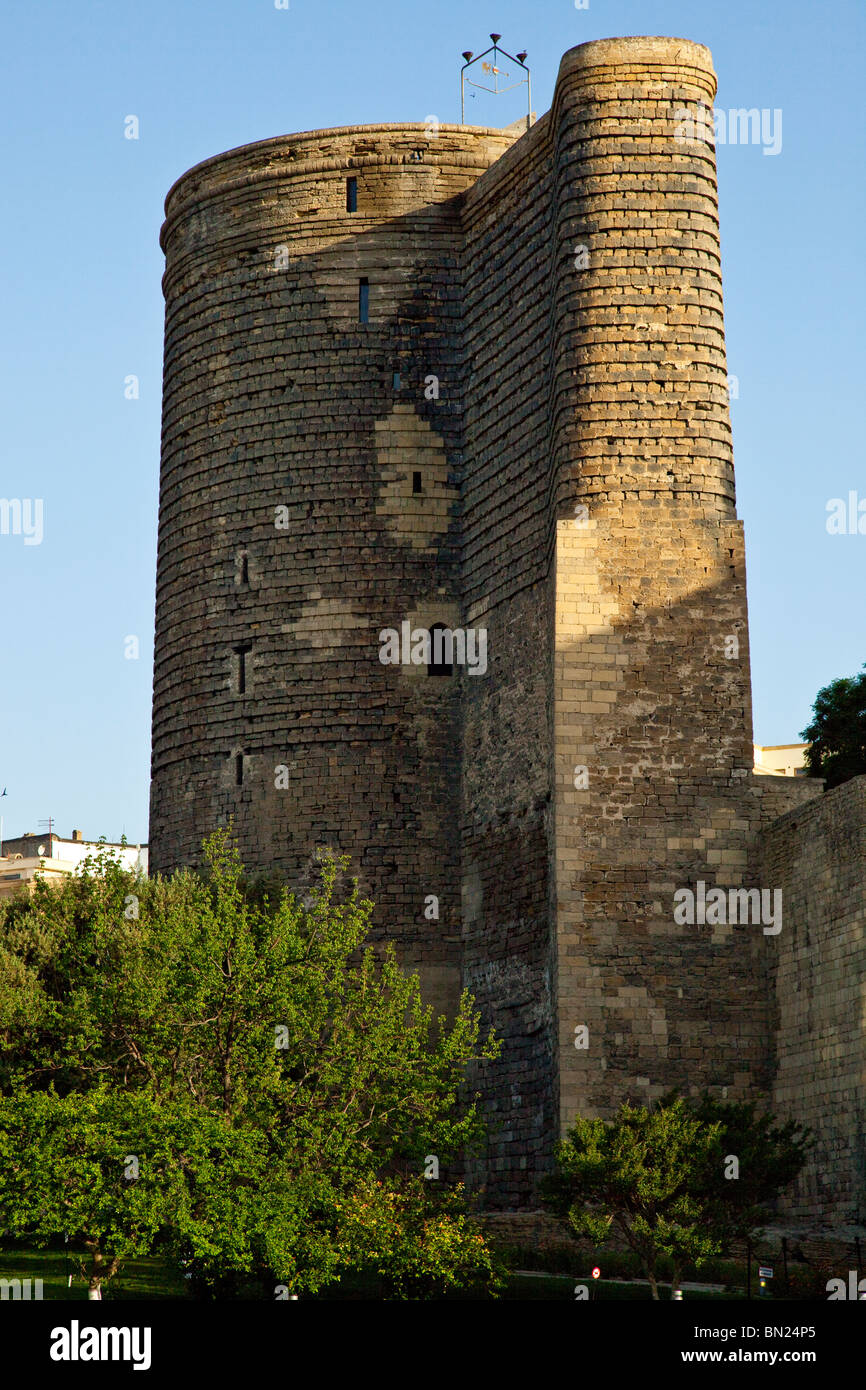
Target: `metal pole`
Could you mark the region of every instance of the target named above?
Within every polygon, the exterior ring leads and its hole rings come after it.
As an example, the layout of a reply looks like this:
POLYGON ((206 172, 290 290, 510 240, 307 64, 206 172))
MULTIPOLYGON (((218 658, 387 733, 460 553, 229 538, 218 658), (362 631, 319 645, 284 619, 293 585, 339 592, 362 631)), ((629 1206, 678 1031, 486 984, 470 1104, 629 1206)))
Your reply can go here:
MULTIPOLYGON (((489 55, 494 55, 490 65, 492 72, 494 86, 482 89, 496 95, 500 95, 523 83, 515 83, 500 90, 498 64, 500 51, 507 58, 518 63, 526 75, 528 105, 527 110, 527 129, 529 128, 531 115, 531 88, 530 71, 523 60, 529 55, 525 51, 518 57, 498 48, 498 40, 502 35, 490 35, 493 42, 491 47, 476 56, 469 50, 464 51, 463 57, 467 60, 461 70, 461 124, 465 124, 465 71, 489 55)), ((484 85, 472 83, 473 86, 484 85)))

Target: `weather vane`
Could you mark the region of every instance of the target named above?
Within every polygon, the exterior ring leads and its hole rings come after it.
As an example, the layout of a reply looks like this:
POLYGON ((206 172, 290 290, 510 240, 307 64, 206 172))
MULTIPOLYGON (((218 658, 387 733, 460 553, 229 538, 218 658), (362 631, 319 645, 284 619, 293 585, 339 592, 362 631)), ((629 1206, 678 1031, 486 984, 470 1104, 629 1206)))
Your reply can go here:
POLYGON ((497 46, 501 34, 491 33, 492 47, 476 57, 471 51, 463 51, 464 65, 461 69, 461 124, 465 124, 465 84, 499 95, 525 83, 527 87, 527 127, 531 118, 531 100, 530 71, 524 62, 528 56, 525 51, 513 56, 497 46), (510 82, 506 85, 500 86, 500 78, 507 79, 512 75, 498 64, 500 56, 519 65, 526 75, 517 82, 510 82), (486 85, 482 82, 474 82, 466 76, 467 69, 479 63, 483 64, 480 71, 493 79, 493 86, 486 85))

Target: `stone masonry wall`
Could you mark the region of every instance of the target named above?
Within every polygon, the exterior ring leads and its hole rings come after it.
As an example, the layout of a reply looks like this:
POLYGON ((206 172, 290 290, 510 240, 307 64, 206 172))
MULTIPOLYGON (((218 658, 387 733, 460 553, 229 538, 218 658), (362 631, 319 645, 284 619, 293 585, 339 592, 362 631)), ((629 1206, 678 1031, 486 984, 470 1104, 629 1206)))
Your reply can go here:
POLYGON ((866 858, 866 776, 860 776, 774 821, 763 835, 763 879, 783 892, 784 924, 772 973, 775 1007, 773 1026, 775 1072, 772 1089, 773 1106, 780 1119, 794 1119, 812 1128, 816 1143, 808 1165, 785 1198, 780 1215, 827 1225, 866 1224, 866 880, 863 869, 866 858))
POLYGON ((706 144, 681 145, 675 138, 679 110, 712 101, 716 83, 707 49, 680 40, 629 39, 583 45, 564 56, 550 112, 491 168, 466 195, 466 484, 463 584, 468 620, 482 613, 491 626, 491 680, 468 694, 464 730, 465 871, 489 887, 472 898, 478 916, 467 924, 467 976, 472 983, 475 956, 508 1045, 495 1084, 501 1130, 490 1161, 513 1171, 528 1155, 530 1172, 548 1163, 556 1122, 540 1148, 523 1099, 536 1067, 554 1061, 555 1110, 562 1125, 578 1111, 609 1115, 623 1098, 651 1100, 673 1086, 740 1096, 764 1091, 769 1081, 767 966, 773 949, 759 928, 679 926, 672 919, 677 887, 756 884, 755 838, 761 817, 760 790, 753 787, 748 636, 742 527, 736 519, 726 373, 714 150, 706 144), (547 893, 541 895, 528 813, 535 796, 542 804, 547 893), (589 1048, 575 1048, 575 1029, 589 1028, 589 1048), (548 900, 539 931, 521 934, 548 900), (513 994, 518 961, 527 993, 513 994), (504 809, 510 838, 500 839, 504 809))
POLYGON ((302 887, 310 878, 318 844, 346 853, 376 903, 376 928, 422 969, 433 1002, 453 1008, 459 989, 460 898, 458 681, 379 662, 379 632, 404 621, 453 623, 457 616, 462 418, 459 391, 459 195, 514 139, 513 133, 397 125, 294 135, 231 151, 188 172, 168 194, 162 240, 165 251, 166 340, 154 696, 151 862, 158 872, 198 859, 200 837, 231 818, 247 866, 281 871, 302 887), (347 179, 357 180, 357 210, 348 211, 347 179), (368 321, 361 321, 361 278, 368 282, 368 321), (439 897, 439 919, 424 916, 427 896, 439 897), (424 395, 431 373, 443 382, 438 397, 424 395))
POLYGON ((681 111, 714 100, 715 78, 707 49, 681 40, 627 39, 585 45, 564 56, 551 116, 556 122, 558 235, 556 420, 557 514, 554 728, 556 817, 559 1098, 562 1125, 577 1112, 610 1115, 622 1099, 651 1101, 673 1087, 694 1095, 707 1088, 731 1098, 766 1094, 770 1064, 768 975, 776 945, 758 923, 678 924, 672 910, 677 889, 759 886, 756 846, 763 789, 754 787, 744 539, 736 515, 727 386, 714 151, 709 144, 676 139, 681 111), (588 1047, 575 1047, 575 1028, 588 1027, 588 1047))
POLYGON ((559 1134, 577 1112, 609 1116, 623 1099, 650 1101, 668 1089, 767 1098, 773 1081, 773 983, 778 992, 777 1104, 788 1103, 814 1064, 824 1163, 848 1165, 839 1209, 851 1210, 857 1145, 834 1107, 861 1098, 850 1009, 843 1022, 836 981, 862 944, 862 909, 839 916, 862 841, 862 790, 822 799, 815 783, 754 776, 744 542, 735 508, 713 145, 678 138, 682 112, 712 103, 716 84, 708 49, 681 39, 633 38, 584 44, 564 54, 550 111, 526 131, 393 125, 310 132, 243 147, 201 164, 179 179, 166 200, 166 337, 154 686, 151 865, 158 872, 198 860, 201 836, 232 819, 247 866, 309 884, 317 845, 346 852, 376 906, 376 934, 394 941, 435 1005, 452 1010, 465 984, 503 1041, 502 1058, 480 1074, 490 1129, 487 1153, 470 1176, 492 1207, 530 1206, 559 1134), (378 633, 403 624, 485 630, 487 673, 382 665, 378 633), (777 886, 785 880, 786 931, 769 937, 758 923, 678 924, 673 917, 677 889, 777 886), (824 911, 797 856, 808 849, 836 904, 824 911), (821 1044, 797 1042, 804 998, 821 1044), (357 180, 357 210, 347 207, 347 179, 357 180))
POLYGON ((513 1206, 530 1198, 555 1133, 552 972, 551 784, 552 592, 550 504, 550 375, 549 332, 551 171, 542 120, 467 193, 463 209, 464 255, 465 444, 467 463, 463 493, 463 590, 465 622, 488 630, 488 675, 464 681, 462 762, 463 775, 464 979, 504 1044, 501 1057, 484 1078, 489 1128, 488 1201, 513 1206))

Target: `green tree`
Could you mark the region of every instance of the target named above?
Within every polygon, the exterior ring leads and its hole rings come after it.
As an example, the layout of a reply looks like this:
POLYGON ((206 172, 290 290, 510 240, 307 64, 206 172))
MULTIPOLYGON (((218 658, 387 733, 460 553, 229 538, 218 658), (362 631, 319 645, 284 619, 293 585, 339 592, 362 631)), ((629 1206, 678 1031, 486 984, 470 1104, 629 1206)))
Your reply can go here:
POLYGON ((78 1258, 80 1273, 87 1279, 89 1296, 97 1298, 125 1260, 150 1253, 161 1229, 170 1222, 186 1196, 173 1152, 167 1151, 165 1118, 146 1094, 126 1094, 98 1088, 83 1094, 71 1093, 62 1098, 52 1089, 36 1092, 19 1089, 12 1096, 0 1096, 0 1208, 4 1228, 11 1234, 28 1236, 37 1244, 47 1243, 62 1233, 75 1251, 83 1247, 85 1255, 78 1258))
POLYGON ((0 920, 0 1143, 17 1155, 12 1178, 0 1184, 0 1227, 44 1241, 59 1231, 89 1242, 92 1280, 103 1279, 124 1257, 166 1241, 202 1285, 218 1292, 247 1277, 284 1285, 292 1293, 314 1292, 351 1270, 375 1270, 396 1296, 436 1294, 477 1281, 489 1288, 497 1282, 490 1251, 464 1210, 461 1188, 447 1180, 447 1165, 481 1138, 478 1104, 466 1091, 466 1069, 473 1060, 496 1058, 499 1044, 479 1041, 479 1016, 466 993, 452 1025, 423 1005, 417 976, 401 971, 393 949, 365 946, 373 906, 344 881, 349 862, 323 853, 318 884, 307 908, 284 888, 277 898, 249 891, 229 833, 220 830, 205 843, 207 874, 183 871, 166 880, 135 879, 104 853, 77 878, 38 887, 32 899, 9 905, 0 920), (429 1156, 445 1170, 439 1180, 422 1177, 429 1156), (137 1156, 138 1178, 123 1177, 127 1155, 137 1156), (64 1182, 37 1181, 36 1170, 67 1175, 64 1182))
POLYGON ((812 721, 799 735, 810 743, 806 753, 806 764, 809 775, 825 778, 827 790, 866 772, 866 665, 862 673, 856 676, 836 679, 819 691, 814 703, 812 721))
POLYGON ((778 1122, 751 1102, 723 1102, 705 1096, 691 1107, 701 1123, 718 1128, 712 1147, 694 1167, 691 1184, 692 1193, 700 1203, 705 1224, 720 1240, 724 1251, 729 1251, 734 1240, 757 1239, 773 1204, 781 1192, 800 1172, 806 1160, 811 1141, 810 1133, 794 1121, 778 1122))
POLYGON ((690 1192, 689 1180, 695 1165, 709 1161, 721 1127, 704 1123, 691 1113, 685 1101, 679 1099, 651 1110, 623 1103, 613 1122, 579 1117, 557 1149, 557 1171, 542 1183, 543 1198, 580 1234, 588 1237, 601 1247, 616 1228, 640 1261, 655 1300, 659 1299, 657 1269, 659 1255, 668 1255, 674 1263, 674 1287, 679 1284, 682 1266, 687 1261, 699 1266, 705 1258, 720 1252, 721 1242, 705 1229, 700 1203, 690 1192))
POLYGON ((579 1118, 557 1151, 557 1171, 543 1183, 543 1198, 579 1233, 601 1245, 616 1228, 640 1259, 654 1296, 658 1299, 657 1261, 661 1253, 672 1258, 674 1287, 678 1286, 686 1261, 698 1267, 710 1256, 727 1252, 735 1239, 755 1238, 772 1202, 803 1167, 810 1138, 793 1122, 779 1123, 757 1109, 754 1103, 719 1102, 707 1096, 691 1103, 671 1091, 652 1110, 624 1104, 612 1122, 579 1118))

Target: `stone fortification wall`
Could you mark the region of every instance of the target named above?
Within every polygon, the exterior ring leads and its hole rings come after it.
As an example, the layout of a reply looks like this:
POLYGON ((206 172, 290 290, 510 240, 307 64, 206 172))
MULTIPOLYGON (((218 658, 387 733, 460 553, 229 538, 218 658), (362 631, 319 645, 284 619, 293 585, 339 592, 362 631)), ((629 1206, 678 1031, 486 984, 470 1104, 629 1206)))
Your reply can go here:
MULTIPOLYGON (((779 995, 778 1104, 802 1086, 812 1053, 797 1042, 799 983, 816 934, 821 953, 804 985, 822 1042, 813 1110, 823 1115, 839 1060, 839 1100, 859 1095, 852 1026, 838 1018, 837 977, 862 941, 862 918, 845 918, 845 948, 798 863, 809 823, 820 870, 840 903, 856 857, 832 868, 833 800, 793 779, 754 778, 744 544, 736 514, 727 382, 714 147, 683 133, 683 116, 713 102, 716 82, 708 49, 683 39, 635 38, 588 43, 564 54, 549 113, 526 131, 401 124, 320 131, 266 141, 207 160, 177 181, 166 202, 166 339, 154 691, 151 862, 157 872, 197 860, 201 836, 232 819, 246 864, 306 885, 317 844, 346 852, 377 905, 376 933, 395 941, 436 1005, 451 1008, 465 983, 504 1042, 501 1060, 480 1077, 490 1111, 490 1146, 473 1178, 500 1207, 530 1203, 559 1131, 577 1112, 610 1115, 623 1099, 650 1101, 672 1087, 735 1097, 768 1095, 773 1073, 771 985, 779 995), (751 922, 676 921, 677 892, 777 886, 783 878, 797 946, 751 922), (403 625, 484 631, 486 671, 381 664, 379 633, 403 625)), ((852 1132, 822 1119, 826 1162, 853 1163, 852 1132)))
POLYGON ((861 775, 771 823, 763 838, 763 878, 783 892, 784 922, 772 975, 775 1010, 772 1029, 775 1069, 772 1089, 773 1107, 781 1119, 796 1119, 813 1130, 815 1145, 807 1167, 785 1197, 780 1215, 827 1225, 866 1225, 866 904, 866 777, 861 775))
POLYGON ((151 849, 154 870, 195 861, 203 834, 232 818, 246 864, 306 881, 316 844, 347 852, 377 904, 377 926, 424 966, 436 1001, 452 1003, 459 985, 459 751, 457 682, 380 663, 378 634, 383 628, 457 618, 462 413, 459 392, 459 196, 516 137, 482 129, 390 125, 288 136, 231 151, 191 170, 170 190, 164 226, 166 325, 154 694, 151 849), (439 919, 423 914, 429 895, 439 897, 439 919), (442 380, 438 396, 424 390, 432 375, 442 380))

